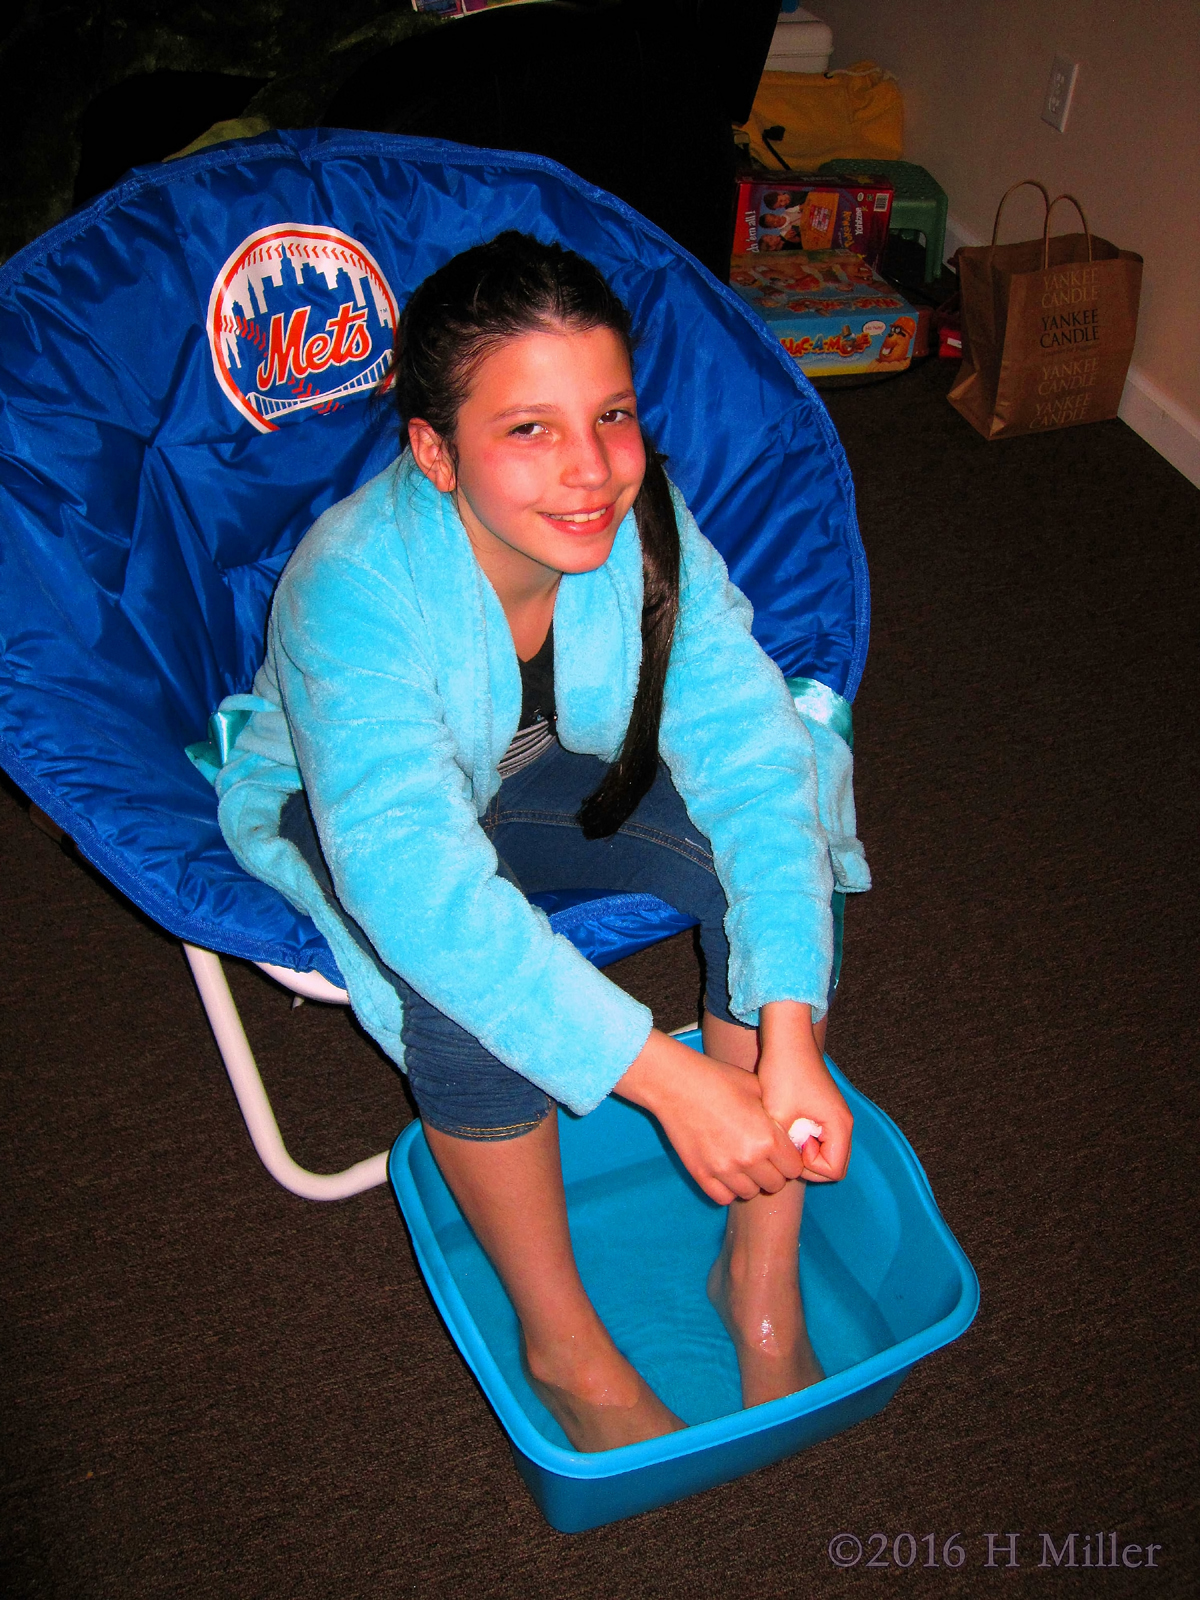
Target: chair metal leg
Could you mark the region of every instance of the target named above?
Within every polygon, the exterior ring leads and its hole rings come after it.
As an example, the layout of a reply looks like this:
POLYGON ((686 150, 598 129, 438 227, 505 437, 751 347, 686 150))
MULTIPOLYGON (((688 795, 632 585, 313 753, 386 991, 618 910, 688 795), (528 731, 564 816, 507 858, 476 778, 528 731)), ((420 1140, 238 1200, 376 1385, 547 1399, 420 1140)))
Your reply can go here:
POLYGON ((387 1182, 387 1152, 382 1152, 337 1174, 315 1174, 299 1166, 286 1150, 218 955, 185 942, 184 950, 254 1147, 267 1170, 282 1186, 302 1198, 324 1201, 346 1198, 387 1182))

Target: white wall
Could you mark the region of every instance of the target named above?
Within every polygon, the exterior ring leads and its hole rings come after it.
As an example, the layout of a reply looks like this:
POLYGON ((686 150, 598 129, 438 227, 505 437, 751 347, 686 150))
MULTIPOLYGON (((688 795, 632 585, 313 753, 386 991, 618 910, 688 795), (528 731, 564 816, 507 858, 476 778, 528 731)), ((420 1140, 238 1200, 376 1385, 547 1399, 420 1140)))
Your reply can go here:
MULTIPOLYGON (((905 93, 906 157, 927 167, 947 191, 958 243, 990 239, 995 206, 1008 185, 1020 178, 1039 177, 1054 194, 1065 190, 1078 196, 1096 233, 1145 257, 1138 340, 1122 415, 1194 481, 1200 484, 1200 3, 1196 0, 860 0, 812 0, 810 8, 833 26, 835 67, 869 56, 895 73, 905 93), (1058 53, 1081 64, 1067 131, 1062 134, 1039 119, 1052 59, 1058 53)), ((1016 239, 1041 233, 1041 199, 1030 189, 1009 201, 1001 238, 1016 239)), ((1055 211, 1057 229, 1077 229, 1069 206, 1055 211)))

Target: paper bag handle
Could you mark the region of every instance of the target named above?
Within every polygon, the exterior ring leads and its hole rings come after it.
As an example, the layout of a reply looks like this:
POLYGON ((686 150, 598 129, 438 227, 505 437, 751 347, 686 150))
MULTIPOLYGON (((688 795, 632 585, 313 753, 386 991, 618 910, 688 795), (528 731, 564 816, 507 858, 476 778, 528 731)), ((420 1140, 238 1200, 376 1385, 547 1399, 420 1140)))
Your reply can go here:
POLYGON ((1047 219, 1051 205, 1047 189, 1039 180, 1028 179, 1019 181, 1010 186, 1006 191, 998 205, 994 223, 991 243, 992 247, 996 245, 1001 214, 1005 203, 1012 194, 1018 189, 1025 186, 1031 186, 1037 188, 1041 193, 1047 209, 1047 219))
POLYGON ((1051 211, 1060 201, 1065 200, 1072 204, 1078 212, 1087 239, 1089 264, 1093 259, 1093 242, 1089 224, 1078 200, 1070 194, 1063 193, 1048 202, 1043 233, 1043 271, 1048 270, 1049 262, 1049 230, 1051 211))

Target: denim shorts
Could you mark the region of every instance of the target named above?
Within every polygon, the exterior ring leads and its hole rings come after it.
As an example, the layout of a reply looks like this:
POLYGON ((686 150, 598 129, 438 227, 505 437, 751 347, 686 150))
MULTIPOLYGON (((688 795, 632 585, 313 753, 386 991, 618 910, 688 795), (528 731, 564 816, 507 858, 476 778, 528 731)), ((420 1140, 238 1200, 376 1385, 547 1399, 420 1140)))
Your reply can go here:
MULTIPOLYGON (((527 894, 556 890, 592 889, 607 894, 633 892, 651 893, 698 923, 707 972, 705 1007, 716 1018, 736 1022, 729 1012, 728 975, 729 949, 724 929, 727 901, 716 875, 708 840, 694 827, 664 765, 660 765, 654 784, 626 823, 609 839, 586 840, 576 820, 582 801, 596 789, 607 768, 598 758, 568 752, 555 742, 536 761, 504 780, 480 822, 500 857, 499 873, 527 894)), ((474 1140, 509 1139, 530 1132, 545 1119, 553 1103, 545 1092, 494 1057, 473 1036, 445 1016, 398 975, 383 966, 379 968, 395 986, 403 1003, 402 1038, 410 1086, 424 1122, 449 1135, 474 1140)), ((361 944, 365 937, 336 901, 305 798, 299 794, 285 805, 280 832, 300 849, 330 903, 361 944)))

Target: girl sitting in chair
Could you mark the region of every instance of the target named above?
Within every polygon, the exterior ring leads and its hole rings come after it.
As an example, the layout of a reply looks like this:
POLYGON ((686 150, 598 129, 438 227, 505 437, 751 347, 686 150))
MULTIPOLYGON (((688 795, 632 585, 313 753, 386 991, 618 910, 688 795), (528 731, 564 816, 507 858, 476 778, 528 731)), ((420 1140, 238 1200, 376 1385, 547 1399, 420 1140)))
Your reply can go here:
POLYGON ((822 1060, 832 952, 830 850, 818 817, 813 745, 781 675, 750 636, 750 612, 639 428, 628 315, 596 268, 575 254, 512 232, 454 258, 417 288, 399 322, 394 385, 406 448, 396 464, 321 517, 291 559, 273 603, 255 713, 219 781, 221 827, 240 861, 310 914, 331 943, 361 1021, 406 1069, 433 1156, 517 1308, 529 1381, 578 1449, 595 1452, 682 1427, 616 1348, 585 1294, 572 1254, 558 1151, 555 1101, 583 1114, 613 1092, 651 1111, 700 1188, 729 1209, 725 1239, 707 1286, 737 1348, 746 1406, 780 1397, 822 1377, 806 1333, 796 1255, 806 1183, 840 1179, 849 1158, 852 1119, 822 1060), (648 891, 698 920, 707 969, 702 1056, 655 1029, 649 1012, 590 965, 525 897, 544 890, 648 891), (796 1149, 785 1131, 801 1116, 821 1126, 796 1149))

